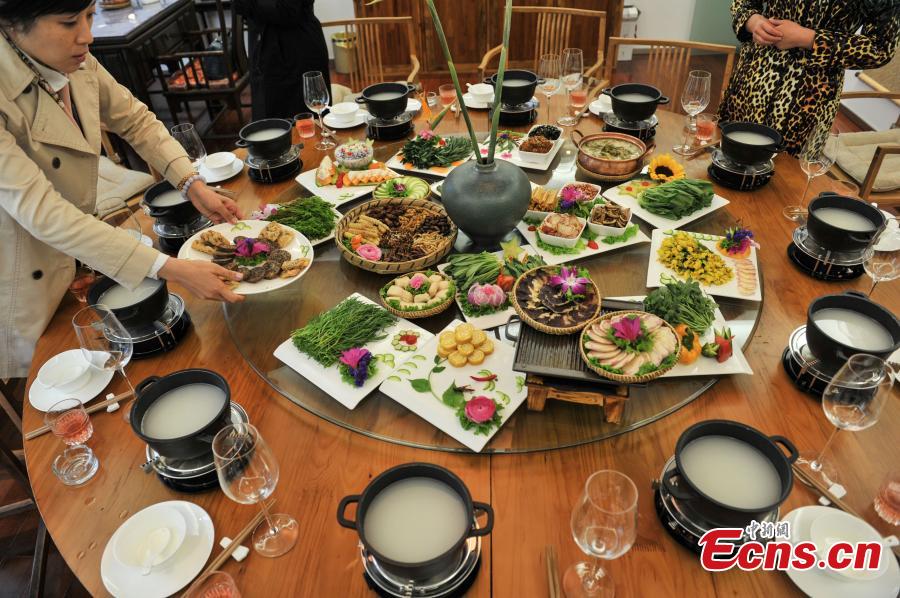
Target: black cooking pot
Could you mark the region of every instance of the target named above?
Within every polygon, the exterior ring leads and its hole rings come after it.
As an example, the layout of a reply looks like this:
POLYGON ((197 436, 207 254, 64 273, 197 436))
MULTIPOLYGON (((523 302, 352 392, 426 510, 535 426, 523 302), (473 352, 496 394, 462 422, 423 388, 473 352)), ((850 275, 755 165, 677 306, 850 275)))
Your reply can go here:
MULTIPOLYGON (((544 83, 544 80, 539 78, 535 73, 525 70, 507 70, 504 75, 503 88, 501 92, 501 103, 513 106, 519 105, 528 102, 533 98, 537 85, 544 83)), ((496 91, 497 77, 497 73, 489 77, 484 79, 484 83, 492 85, 496 91)))
POLYGON ((200 213, 194 205, 188 200, 171 206, 153 206, 153 200, 165 192, 176 190, 168 181, 163 180, 153 185, 146 190, 141 201, 144 211, 162 224, 181 225, 191 223, 200 217, 200 213))
POLYGON ((886 226, 887 221, 882 212, 874 206, 864 201, 830 192, 825 192, 810 201, 808 208, 807 228, 814 241, 821 246, 832 251, 856 251, 865 249, 879 236, 886 226), (862 216, 872 223, 872 229, 868 231, 853 231, 837 227, 822 220, 817 216, 816 211, 823 208, 838 208, 851 211, 862 216))
POLYGON ((376 84, 366 87, 355 101, 359 104, 366 104, 368 112, 375 117, 387 120, 395 118, 406 111, 408 94, 415 90, 414 86, 402 83, 389 82, 376 84), (380 94, 385 94, 387 98, 377 98, 380 94))
POLYGON ((293 120, 277 118, 270 118, 255 121, 243 127, 239 133, 239 139, 236 143, 237 147, 246 148, 251 157, 260 160, 271 160, 282 156, 291 148, 292 140, 293 120), (246 138, 253 133, 269 129, 282 129, 282 134, 267 140, 259 141, 251 141, 246 138))
POLYGON ((788 439, 781 436, 767 436, 747 425, 739 422, 727 420, 707 420, 693 425, 682 433, 677 442, 675 455, 676 467, 666 474, 662 481, 667 491, 678 499, 695 502, 695 508, 709 517, 712 521, 736 526, 754 519, 759 520, 786 500, 792 488, 793 482, 792 464, 800 456, 795 447, 788 439), (743 441, 762 452, 775 467, 781 482, 781 492, 777 501, 771 504, 752 509, 742 508, 720 502, 699 490, 683 472, 681 453, 690 442, 700 437, 713 435, 730 437, 743 441), (790 455, 785 456, 776 444, 784 446, 790 455))
POLYGON ((361 542, 382 568, 405 579, 414 580, 424 580, 449 571, 461 561, 465 540, 475 536, 484 536, 492 532, 494 521, 493 510, 489 504, 472 501, 469 491, 461 479, 452 472, 440 466, 424 463, 408 463, 391 468, 382 473, 371 481, 360 495, 345 496, 339 503, 337 514, 338 521, 342 526, 357 530, 361 542), (415 477, 429 477, 443 482, 456 492, 465 505, 465 509, 473 523, 446 552, 430 560, 419 562, 402 562, 390 559, 381 554, 370 545, 366 537, 364 524, 367 510, 376 496, 389 485, 397 481, 415 477), (487 514, 487 522, 481 529, 474 526, 475 510, 481 511, 487 514), (356 520, 349 520, 344 513, 350 503, 357 503, 356 520))
POLYGON ((612 109, 615 115, 622 120, 633 122, 649 119, 655 112, 658 105, 669 103, 669 98, 662 95, 661 91, 651 85, 632 83, 627 83, 604 89, 601 93, 610 96, 612 109), (652 98, 645 101, 634 101, 621 98, 626 94, 642 94, 652 98))
POLYGON ((175 372, 162 377, 150 376, 139 383, 136 387, 136 396, 130 416, 131 427, 137 436, 146 443, 161 456, 176 459, 191 459, 212 453, 212 441, 218 431, 230 423, 230 389, 224 378, 215 372, 203 369, 188 369, 175 372), (167 392, 179 387, 197 383, 211 384, 223 390, 226 399, 217 415, 205 426, 185 436, 169 439, 160 439, 147 436, 142 430, 142 423, 145 413, 152 404, 167 392))
POLYGON ((807 316, 806 337, 809 350, 820 362, 822 369, 835 372, 854 354, 865 353, 884 359, 889 358, 900 346, 900 320, 889 310, 876 303, 861 293, 854 291, 847 291, 842 294, 822 296, 812 301, 808 308, 807 316), (849 346, 829 336, 820 328, 815 319, 815 313, 828 308, 836 308, 850 310, 871 318, 886 329, 893 339, 893 344, 884 350, 876 351, 849 346))
MULTIPOLYGON (((117 308, 109 308, 126 329, 130 331, 136 331, 151 325, 163 316, 169 302, 169 297, 166 280, 158 280, 159 285, 153 293, 139 302, 129 306, 117 308)), ((101 297, 105 291, 117 284, 111 277, 103 277, 96 281, 88 290, 88 300, 90 305, 102 304, 101 297)))
POLYGON ((783 136, 774 129, 764 125, 746 122, 720 122, 719 126, 721 130, 721 148, 726 157, 739 164, 757 164, 769 161, 784 148, 783 136), (740 132, 742 131, 756 133, 772 138, 772 143, 765 145, 750 144, 737 141, 729 137, 729 133, 740 132))

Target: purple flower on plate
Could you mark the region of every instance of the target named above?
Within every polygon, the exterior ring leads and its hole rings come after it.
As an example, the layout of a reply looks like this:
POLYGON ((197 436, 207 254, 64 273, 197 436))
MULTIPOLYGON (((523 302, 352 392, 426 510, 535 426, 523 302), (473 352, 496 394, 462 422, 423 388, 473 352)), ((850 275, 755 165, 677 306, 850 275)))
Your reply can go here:
POLYGON ((627 316, 621 318, 612 324, 615 336, 628 342, 634 342, 640 337, 642 333, 640 317, 636 316, 631 317, 627 316))
POLYGON ((353 379, 355 387, 362 387, 365 383, 368 377, 368 368, 373 356, 367 349, 356 347, 342 352, 340 359, 340 363, 347 367, 348 372, 353 379))
POLYGON ((575 267, 569 268, 564 266, 560 268, 559 274, 552 276, 549 281, 550 285, 560 290, 560 292, 570 297, 584 295, 586 289, 586 285, 591 282, 587 277, 580 275, 579 271, 575 267))
POLYGON ((266 243, 249 238, 245 238, 238 243, 236 247, 236 255, 243 257, 251 257, 261 253, 268 253, 272 248, 266 243))

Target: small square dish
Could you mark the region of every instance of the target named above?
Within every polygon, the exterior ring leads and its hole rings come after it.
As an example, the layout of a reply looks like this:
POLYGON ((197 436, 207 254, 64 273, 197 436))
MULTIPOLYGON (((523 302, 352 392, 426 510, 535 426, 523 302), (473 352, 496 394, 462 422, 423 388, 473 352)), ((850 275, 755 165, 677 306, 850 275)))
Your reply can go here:
POLYGON ((566 248, 573 248, 577 243, 586 225, 586 221, 571 214, 550 213, 544 218, 539 228, 541 234, 541 238, 546 244, 566 248))
POLYGON ((625 230, 631 222, 631 210, 607 199, 604 204, 597 204, 592 209, 588 221, 588 226, 593 233, 599 236, 614 236, 623 234, 625 230))

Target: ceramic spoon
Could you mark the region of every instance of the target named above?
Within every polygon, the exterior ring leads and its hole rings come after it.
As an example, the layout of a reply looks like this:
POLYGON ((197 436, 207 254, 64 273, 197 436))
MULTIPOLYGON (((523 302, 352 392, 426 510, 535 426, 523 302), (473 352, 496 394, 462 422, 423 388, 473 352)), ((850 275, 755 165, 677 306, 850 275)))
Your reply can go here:
POLYGON ((164 551, 169 542, 172 534, 168 528, 163 527, 156 529, 149 534, 145 543, 144 553, 144 557, 142 565, 142 575, 149 575, 152 569, 153 563, 158 556, 164 551))

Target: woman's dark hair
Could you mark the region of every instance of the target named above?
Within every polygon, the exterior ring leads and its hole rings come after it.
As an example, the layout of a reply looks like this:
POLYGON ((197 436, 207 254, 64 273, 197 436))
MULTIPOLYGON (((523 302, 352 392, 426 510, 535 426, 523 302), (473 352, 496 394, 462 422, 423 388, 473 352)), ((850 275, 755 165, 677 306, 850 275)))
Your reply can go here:
POLYGON ((36 19, 43 16, 53 14, 64 14, 77 13, 89 7, 96 0, 0 0, 0 22, 18 29, 29 29, 36 19))

